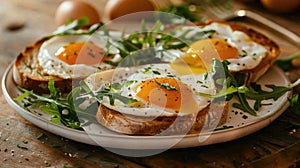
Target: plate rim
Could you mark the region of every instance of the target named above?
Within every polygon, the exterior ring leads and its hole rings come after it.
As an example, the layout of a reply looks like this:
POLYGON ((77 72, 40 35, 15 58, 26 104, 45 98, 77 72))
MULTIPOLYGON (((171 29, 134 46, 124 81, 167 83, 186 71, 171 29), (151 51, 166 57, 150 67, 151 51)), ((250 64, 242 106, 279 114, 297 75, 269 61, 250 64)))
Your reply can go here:
MULTIPOLYGON (((105 134, 87 133, 86 131, 82 131, 74 129, 61 125, 52 122, 44 118, 30 112, 25 109, 20 105, 14 101, 10 95, 6 86, 6 83, 8 79, 13 72, 13 63, 8 66, 3 75, 1 85, 3 94, 6 100, 11 107, 20 115, 31 122, 33 121, 27 118, 31 117, 43 121, 47 126, 48 130, 34 123, 32 123, 36 126, 54 134, 56 134, 75 141, 92 145, 100 146, 89 136, 99 136, 105 138, 120 138, 128 140, 159 140, 164 139, 166 140, 171 139, 182 138, 180 141, 170 148, 184 148, 188 147, 208 145, 209 144, 201 144, 187 145, 180 142, 185 140, 195 138, 200 136, 213 135, 220 135, 229 132, 236 131, 243 128, 247 127, 252 126, 259 122, 270 119, 270 121, 262 127, 256 130, 250 131, 250 133, 223 141, 216 142, 219 143, 236 139, 250 134, 254 132, 258 131, 264 127, 268 126, 270 123, 278 117, 288 108, 289 104, 287 100, 276 110, 274 112, 270 113, 255 121, 250 122, 240 126, 228 129, 220 130, 212 132, 196 134, 182 135, 155 136, 136 136, 119 134, 105 134), (88 135, 86 141, 79 141, 74 138, 66 136, 67 133, 58 133, 55 131, 49 129, 49 124, 57 128, 61 129, 70 133, 75 133, 79 135, 88 135), (25 114, 30 115, 25 117, 25 114)), ((285 80, 289 82, 288 78, 284 74, 282 70, 275 66, 272 66, 271 68, 280 73, 281 77, 285 78, 285 80)), ((288 92, 287 91, 286 96, 289 97, 292 95, 292 90, 288 92)), ((146 146, 142 149, 148 149, 146 146)))

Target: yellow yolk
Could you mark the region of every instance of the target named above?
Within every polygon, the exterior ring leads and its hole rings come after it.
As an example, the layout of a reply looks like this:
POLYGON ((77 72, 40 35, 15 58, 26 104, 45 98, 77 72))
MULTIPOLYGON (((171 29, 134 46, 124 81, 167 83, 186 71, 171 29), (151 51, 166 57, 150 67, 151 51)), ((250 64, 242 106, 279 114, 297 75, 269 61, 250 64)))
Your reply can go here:
POLYGON ((204 65, 200 59, 196 61, 195 58, 188 56, 186 56, 184 57, 179 58, 174 61, 170 63, 170 67, 176 71, 179 75, 197 74, 201 74, 207 72, 205 65, 204 65))
POLYGON ((192 90, 185 84, 175 79, 171 78, 152 78, 154 79, 149 79, 142 82, 136 86, 137 97, 141 98, 142 99, 148 103, 161 107, 169 109, 171 109, 177 112, 194 113, 198 111, 198 107, 193 94, 192 90))
POLYGON ((213 46, 216 50, 219 56, 220 57, 210 57, 212 58, 221 59, 219 60, 224 60, 232 58, 238 58, 239 56, 239 54, 238 49, 232 46, 224 40, 220 39, 213 38, 211 39, 200 40, 192 44, 187 52, 187 56, 190 57, 195 58, 194 62, 195 61, 201 61, 203 51, 205 52, 205 50, 209 44, 209 43, 213 45, 213 46), (196 55, 198 56, 195 56, 196 55))
POLYGON ((212 58, 215 58, 220 60, 224 60, 232 58, 237 58, 239 57, 239 53, 237 49, 229 44, 225 40, 212 38, 212 39, 199 40, 192 44, 187 51, 185 56, 182 57, 177 59, 169 65, 181 75, 192 74, 198 74, 202 73, 207 72, 208 69, 210 69, 212 58))
POLYGON ((65 45, 58 49, 56 53, 55 54, 59 59, 65 62, 70 65, 79 64, 94 65, 100 62, 101 62, 104 57, 104 50, 96 45, 91 43, 85 42, 73 42, 75 43, 70 43, 65 45))

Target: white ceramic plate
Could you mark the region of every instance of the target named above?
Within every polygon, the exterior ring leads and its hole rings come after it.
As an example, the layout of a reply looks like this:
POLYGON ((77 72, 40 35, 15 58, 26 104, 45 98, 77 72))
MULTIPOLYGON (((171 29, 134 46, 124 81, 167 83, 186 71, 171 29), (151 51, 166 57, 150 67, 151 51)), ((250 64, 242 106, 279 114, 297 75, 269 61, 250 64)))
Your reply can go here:
MULTIPOLYGON (((285 111, 289 104, 288 104, 287 99, 291 92, 285 94, 274 102, 273 100, 266 103, 272 103, 272 105, 267 106, 263 106, 256 117, 250 115, 246 113, 238 112, 236 111, 240 111, 232 107, 230 108, 228 121, 225 125, 234 127, 211 132, 202 133, 199 135, 192 135, 182 136, 178 135, 166 136, 131 136, 114 133, 99 125, 94 124, 86 128, 86 132, 76 130, 50 122, 45 115, 41 116, 30 112, 24 109, 20 103, 13 100, 20 92, 13 81, 12 70, 12 66, 9 66, 2 80, 2 85, 3 93, 9 104, 13 108, 22 116, 37 126, 48 131, 61 136, 67 138, 80 142, 109 148, 128 149, 158 149, 181 148, 200 146, 224 142, 236 139, 252 133, 268 125, 285 111)), ((279 68, 273 66, 258 82, 261 84, 273 84, 279 86, 287 86, 290 82, 279 68)))

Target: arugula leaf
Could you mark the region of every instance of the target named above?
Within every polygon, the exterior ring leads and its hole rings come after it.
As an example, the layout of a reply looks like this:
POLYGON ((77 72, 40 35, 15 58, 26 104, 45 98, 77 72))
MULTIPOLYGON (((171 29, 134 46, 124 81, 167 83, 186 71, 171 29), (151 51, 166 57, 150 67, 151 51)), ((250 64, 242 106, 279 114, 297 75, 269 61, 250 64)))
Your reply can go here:
POLYGON ((249 99, 255 100, 255 109, 258 110, 258 109, 261 105, 261 101, 265 100, 270 99, 276 100, 288 91, 292 89, 294 87, 300 84, 300 79, 299 79, 287 87, 271 85, 265 85, 266 87, 271 89, 271 91, 265 91, 261 89, 261 86, 255 83, 251 83, 251 87, 246 93, 245 91, 245 96, 249 99))
POLYGON ((62 124, 61 119, 59 116, 54 116, 49 120, 52 122, 58 124, 62 124))
POLYGON ((32 91, 27 91, 17 97, 15 98, 13 98, 13 100, 18 101, 22 100, 29 96, 34 92, 32 91))
POLYGON ((99 90, 93 92, 84 81, 80 81, 80 83, 78 87, 73 88, 71 92, 67 95, 62 95, 60 91, 55 87, 54 79, 50 79, 48 83, 48 87, 50 91, 50 94, 46 96, 38 94, 20 87, 17 87, 24 93, 13 100, 18 101, 22 101, 24 106, 31 107, 38 106, 41 111, 51 116, 50 121, 58 124, 62 124, 68 127, 80 130, 82 130, 81 124, 86 125, 90 123, 96 122, 95 115, 97 111, 99 105, 102 101, 104 97, 108 97, 111 105, 114 105, 116 99, 125 104, 130 104, 138 101, 135 99, 126 97, 121 95, 120 90, 122 86, 117 83, 106 84, 101 86, 99 90), (81 105, 88 101, 92 100, 93 98, 97 100, 89 103, 87 107, 81 107, 81 105), (80 119, 87 119, 87 121, 80 121, 80 119))
POLYGON ((208 94, 199 92, 198 95, 201 96, 211 98, 218 98, 227 96, 235 93, 239 91, 236 91, 239 89, 233 86, 229 86, 231 87, 224 89, 226 88, 224 88, 215 94, 208 94))
POLYGON ((286 87, 281 86, 269 85, 265 85, 270 91, 262 89, 261 85, 255 83, 251 83, 249 87, 244 84, 244 75, 238 73, 234 75, 230 73, 227 66, 230 63, 227 61, 221 61, 214 59, 213 60, 212 74, 217 88, 217 93, 212 95, 201 93, 197 93, 202 96, 213 98, 220 98, 225 97, 229 101, 232 97, 236 97, 239 101, 237 103, 233 103, 233 107, 237 108, 243 111, 255 116, 257 111, 262 105, 261 101, 271 99, 276 100, 283 95, 288 91, 300 84, 300 79, 286 87), (255 100, 254 107, 249 106, 248 100, 255 100), (217 81, 223 81, 221 82, 215 82, 217 81))
POLYGON ((168 57, 176 57, 175 53, 168 52, 168 50, 175 49, 181 50, 182 49, 195 41, 207 38, 214 34, 215 32, 214 30, 202 31, 196 33, 191 37, 186 36, 193 29, 181 30, 182 26, 178 26, 171 30, 166 31, 165 25, 158 21, 153 27, 148 30, 142 25, 141 32, 134 32, 125 37, 125 35, 122 39, 118 40, 111 38, 108 39, 108 43, 113 46, 119 50, 119 54, 123 59, 118 62, 111 62, 107 61, 105 62, 113 65, 126 66, 134 66, 152 63, 157 63, 162 62, 163 58, 168 57))
POLYGON ((300 107, 299 96, 298 94, 294 94, 291 98, 288 98, 288 100, 290 104, 290 110, 295 114, 300 117, 300 107))
MULTIPOLYGON (((288 98, 288 100, 290 104, 289 108, 288 109, 288 110, 296 115, 296 116, 300 117, 300 108, 299 95, 297 94, 293 94, 291 98, 288 98)), ((297 120, 297 117, 294 119, 282 119, 281 121, 289 123, 291 126, 300 127, 300 122, 295 120, 297 120)))
POLYGON ((247 101, 246 97, 244 93, 241 93, 237 92, 237 96, 239 101, 239 103, 233 103, 233 107, 237 108, 252 115, 256 116, 256 111, 252 108, 250 106, 248 102, 247 101))
POLYGON ((291 62, 295 59, 300 59, 300 53, 297 53, 293 54, 284 59, 279 59, 275 60, 274 64, 281 68, 282 70, 287 71, 293 68, 294 68, 293 62, 291 62))
POLYGON ((55 79, 51 78, 48 83, 48 88, 50 92, 50 98, 55 99, 57 99, 57 97, 59 93, 59 92, 55 86, 54 81, 54 80, 55 79))
POLYGON ((42 112, 43 110, 43 112, 52 116, 60 116, 59 110, 57 105, 54 103, 49 103, 44 105, 40 105, 40 107, 39 107, 42 112))
POLYGON ((156 84, 166 89, 167 90, 177 90, 177 88, 173 86, 169 85, 169 83, 162 83, 155 81, 156 84))
MULTIPOLYGON (((48 88, 50 89, 50 93, 49 96, 44 96, 37 94, 32 91, 29 91, 23 88, 19 87, 18 86, 19 90, 23 91, 24 93, 14 100, 18 101, 22 101, 24 105, 27 105, 28 110, 31 106, 33 108, 36 106, 38 106, 40 110, 46 114, 50 115, 51 117, 50 121, 54 122, 58 124, 62 124, 68 127, 69 127, 81 130, 79 119, 78 120, 77 114, 72 107, 72 104, 68 104, 66 97, 58 93, 61 93, 54 86, 54 80, 50 80, 48 83, 48 88), (68 111, 68 114, 64 114, 63 111, 68 111)), ((81 111, 77 111, 82 113, 84 113, 81 111)))
POLYGON ((135 99, 124 96, 121 95, 120 90, 121 86, 120 84, 112 83, 108 83, 110 84, 102 85, 97 91, 89 93, 92 97, 96 98, 99 103, 102 103, 103 97, 108 97, 111 105, 114 105, 115 100, 118 100, 125 104, 128 104, 133 103, 138 101, 135 99))
POLYGON ((89 93, 93 92, 92 91, 85 81, 81 80, 79 83, 80 88, 82 88, 85 92, 89 93))
POLYGON ((49 38, 55 36, 72 35, 90 35, 92 34, 105 24, 102 23, 102 22, 93 25, 89 27, 89 29, 85 31, 76 31, 83 28, 86 26, 88 26, 89 20, 89 18, 87 17, 83 17, 81 18, 80 18, 71 22, 72 21, 65 23, 67 24, 58 27, 53 33, 49 35, 44 37, 45 38, 49 38))

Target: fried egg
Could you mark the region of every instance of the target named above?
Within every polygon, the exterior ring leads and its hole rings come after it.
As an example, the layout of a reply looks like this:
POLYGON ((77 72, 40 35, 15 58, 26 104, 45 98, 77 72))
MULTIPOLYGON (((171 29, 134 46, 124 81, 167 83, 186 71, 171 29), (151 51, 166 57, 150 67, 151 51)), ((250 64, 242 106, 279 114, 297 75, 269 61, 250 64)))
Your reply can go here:
MULTIPOLYGON (((213 23, 203 26, 183 26, 181 31, 187 31, 186 39, 191 38, 200 32, 216 31, 210 37, 205 39, 196 41, 187 47, 183 52, 178 50, 170 50, 172 57, 162 61, 167 61, 171 62, 170 66, 177 71, 180 75, 193 74, 200 74, 210 70, 212 58, 229 61, 228 69, 232 72, 236 72, 253 69, 260 63, 267 54, 267 50, 261 45, 251 40, 251 38, 245 33, 240 31, 232 30, 229 25, 218 23, 213 23)), ((41 47, 38 56, 39 65, 43 68, 42 73, 53 75, 66 79, 78 78, 82 78, 94 73, 98 70, 107 70, 115 67, 105 63, 106 60, 117 60, 122 58, 117 56, 118 50, 115 48, 106 49, 106 38, 98 34, 93 36, 83 35, 77 36, 73 35, 67 36, 56 36, 44 42, 41 47), (108 50, 116 57, 112 58, 103 55, 108 50)))
POLYGON ((232 30, 230 26, 225 24, 217 23, 212 23, 205 26, 201 26, 183 27, 183 31, 189 30, 189 32, 186 36, 186 38, 192 38, 198 32, 216 31, 210 37, 205 39, 193 42, 181 56, 172 63, 173 68, 179 68, 184 69, 180 66, 182 62, 190 65, 190 67, 195 67, 196 69, 195 73, 203 73, 211 68, 211 62, 213 57, 220 60, 227 60, 231 63, 228 65, 228 69, 232 72, 235 72, 252 69, 259 65, 268 52, 265 47, 251 40, 251 39, 246 33, 236 30, 232 30), (210 54, 212 49, 219 55, 214 54, 210 54))
POLYGON ((160 115, 168 116, 189 114, 190 113, 196 113, 207 107, 210 103, 210 98, 203 97, 198 95, 197 92, 210 94, 214 93, 214 86, 211 77, 205 73, 206 74, 201 74, 179 75, 175 70, 171 68, 169 64, 153 64, 149 65, 145 65, 137 67, 123 68, 120 70, 116 69, 111 81, 113 83, 121 83, 123 87, 121 89, 121 95, 138 100, 137 102, 128 105, 117 101, 112 106, 107 98, 103 100, 102 104, 109 108, 120 112, 124 114, 139 116, 156 117, 160 115))
MULTIPOLYGON (((43 73, 60 77, 64 79, 81 78, 85 77, 99 70, 104 70, 114 68, 110 65, 103 62, 106 60, 109 60, 114 58, 105 55, 106 49, 106 37, 99 35, 95 36, 83 35, 71 35, 67 36, 56 36, 44 42, 41 47, 38 54, 38 61, 43 70, 43 73)), ((114 48, 110 50, 114 56, 118 51, 114 48)))

